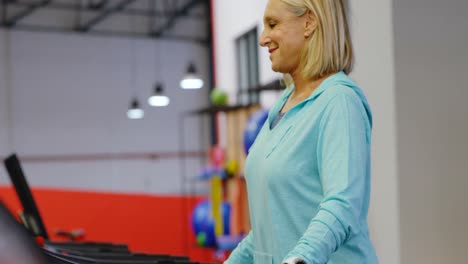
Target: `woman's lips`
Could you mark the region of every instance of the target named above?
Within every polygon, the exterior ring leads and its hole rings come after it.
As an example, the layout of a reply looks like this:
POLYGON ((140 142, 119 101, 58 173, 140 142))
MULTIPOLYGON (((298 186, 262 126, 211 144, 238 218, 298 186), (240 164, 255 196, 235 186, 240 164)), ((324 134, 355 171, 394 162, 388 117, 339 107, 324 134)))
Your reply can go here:
POLYGON ((273 49, 269 49, 269 53, 271 54, 276 50, 279 48, 271 48, 273 49))

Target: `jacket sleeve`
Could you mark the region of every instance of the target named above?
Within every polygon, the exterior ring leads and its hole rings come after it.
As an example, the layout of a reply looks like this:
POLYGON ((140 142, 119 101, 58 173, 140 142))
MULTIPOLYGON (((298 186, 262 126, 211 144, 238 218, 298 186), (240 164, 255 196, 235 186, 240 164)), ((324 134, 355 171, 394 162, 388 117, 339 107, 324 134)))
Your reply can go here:
POLYGON ((320 124, 318 139, 317 155, 319 166, 319 173, 322 185, 323 199, 319 205, 318 212, 312 220, 305 232, 294 248, 286 257, 297 256, 305 260, 307 264, 322 264, 327 263, 331 255, 351 236, 361 232, 360 221, 362 214, 366 213, 369 201, 370 183, 370 123, 361 100, 356 96, 348 94, 340 94, 331 99, 324 111, 320 124))
POLYGON ((228 259, 223 263, 225 264, 253 264, 253 234, 251 230, 248 235, 244 238, 232 252, 228 259))

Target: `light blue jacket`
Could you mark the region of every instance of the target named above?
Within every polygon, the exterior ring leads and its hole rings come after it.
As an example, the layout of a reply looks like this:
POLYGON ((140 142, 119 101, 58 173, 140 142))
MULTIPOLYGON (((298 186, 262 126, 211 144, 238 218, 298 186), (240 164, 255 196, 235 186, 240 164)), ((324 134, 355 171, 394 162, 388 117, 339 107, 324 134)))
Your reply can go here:
POLYGON ((269 128, 274 119, 294 89, 293 87, 287 88, 270 112, 268 119, 250 150, 247 158, 245 171, 248 192, 252 230, 233 252, 225 264, 280 264, 284 260, 292 256, 300 257, 309 264, 376 264, 378 260, 369 238, 367 220, 370 192, 370 152, 372 116, 368 103, 362 92, 342 71, 329 77, 305 100, 288 111, 274 129, 269 128))

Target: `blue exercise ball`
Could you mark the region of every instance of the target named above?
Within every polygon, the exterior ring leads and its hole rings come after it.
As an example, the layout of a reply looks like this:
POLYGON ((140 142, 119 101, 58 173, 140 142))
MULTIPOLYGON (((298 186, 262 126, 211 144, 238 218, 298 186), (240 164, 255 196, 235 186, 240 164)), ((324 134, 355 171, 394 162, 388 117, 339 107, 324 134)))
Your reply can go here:
POLYGON ((246 154, 247 154, 250 148, 253 144, 263 125, 267 119, 268 117, 268 111, 264 110, 265 109, 260 109, 251 115, 249 119, 246 127, 244 133, 244 150, 246 154))
MULTIPOLYGON (((211 213, 211 200, 205 200, 196 205, 193 211, 192 216, 192 227, 197 240, 197 243, 201 246, 212 247, 216 246, 216 238, 214 228, 214 220, 211 213)), ((230 228, 230 215, 231 207, 229 203, 223 201, 222 206, 222 215, 224 231, 224 235, 228 235, 230 228)))

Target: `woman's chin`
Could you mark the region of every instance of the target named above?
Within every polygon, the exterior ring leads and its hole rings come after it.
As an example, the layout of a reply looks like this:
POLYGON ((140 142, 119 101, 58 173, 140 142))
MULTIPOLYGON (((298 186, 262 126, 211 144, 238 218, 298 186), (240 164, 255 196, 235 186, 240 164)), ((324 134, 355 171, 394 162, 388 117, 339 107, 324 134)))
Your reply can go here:
POLYGON ((280 69, 282 68, 274 64, 273 63, 271 68, 274 72, 283 73, 283 74, 288 73, 283 70, 285 69, 280 69))
POLYGON ((280 67, 276 64, 272 62, 271 69, 275 72, 281 72, 280 67))

